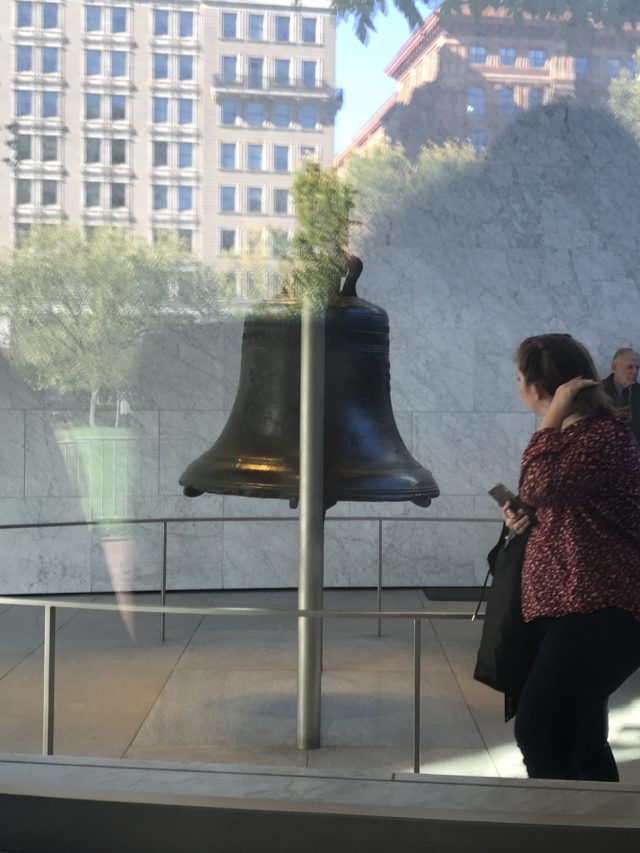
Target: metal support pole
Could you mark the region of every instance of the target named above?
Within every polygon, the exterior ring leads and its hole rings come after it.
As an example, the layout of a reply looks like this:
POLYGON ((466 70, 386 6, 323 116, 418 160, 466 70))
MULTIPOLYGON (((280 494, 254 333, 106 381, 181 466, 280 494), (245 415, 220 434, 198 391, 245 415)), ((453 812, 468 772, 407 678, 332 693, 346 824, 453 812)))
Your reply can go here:
MULTIPOLYGON (((167 563, 167 522, 163 521, 162 525, 163 535, 163 553, 162 562, 161 585, 161 604, 164 608, 166 601, 167 563)), ((166 614, 163 612, 161 616, 160 637, 161 641, 165 641, 165 620, 166 614)))
POLYGON ((54 747, 54 711, 55 689, 55 642, 56 620, 56 608, 49 605, 45 607, 43 679, 43 710, 42 751, 43 755, 52 755, 54 747))
MULTIPOLYGON (((378 576, 377 599, 377 609, 380 613, 382 609, 382 520, 378 520, 378 576)), ((377 627, 377 634, 379 638, 381 635, 381 620, 379 617, 377 627)))
POLYGON ((420 773, 421 731, 421 713, 420 709, 421 693, 421 620, 417 617, 414 621, 414 773, 420 773))
MULTIPOLYGON (((300 497, 299 586, 298 609, 322 610, 323 602, 324 522, 324 475, 323 462, 324 440, 324 312, 314 308, 308 297, 303 303, 301 322, 300 411, 300 497)), ((298 621, 298 674, 297 745, 299 749, 313 749, 320 747, 321 709, 322 619, 301 617, 298 621)))

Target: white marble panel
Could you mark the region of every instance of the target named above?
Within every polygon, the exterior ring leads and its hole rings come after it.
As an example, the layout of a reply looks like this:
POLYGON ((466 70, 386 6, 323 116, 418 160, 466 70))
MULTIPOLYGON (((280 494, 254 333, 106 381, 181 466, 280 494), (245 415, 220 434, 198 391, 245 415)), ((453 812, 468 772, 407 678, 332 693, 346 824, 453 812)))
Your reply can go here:
POLYGON ((224 518, 245 517, 280 517, 288 519, 296 519, 298 515, 298 508, 290 508, 288 500, 272 498, 260 498, 236 496, 224 496, 224 518))
POLYGON ((160 491, 162 495, 175 496, 182 494, 182 488, 179 483, 179 478, 187 466, 215 443, 227 422, 226 414, 220 411, 161 411, 160 416, 160 491))
POLYGON ((87 527, 66 527, 62 528, 48 528, 35 531, 30 529, 0 531, 0 547, 3 557, 0 567, 0 587, 5 595, 88 592, 91 588, 91 534, 87 527))
POLYGON ((40 404, 37 393, 32 390, 20 377, 4 356, 0 353, 0 409, 17 410, 40 409, 40 404))
POLYGON ((224 324, 224 350, 223 357, 224 379, 224 391, 222 401, 222 407, 226 411, 230 411, 235 401, 240 374, 243 327, 244 320, 238 316, 227 320, 224 324))
POLYGON ((223 524, 219 522, 186 522, 168 524, 167 575, 167 589, 218 589, 222 588, 223 564, 223 524))
POLYGON ((224 545, 223 584, 225 589, 263 588, 290 588, 298 586, 298 524, 294 522, 234 522, 224 521, 224 545))
POLYGON ((183 518, 190 518, 223 517, 223 496, 206 494, 195 498, 188 498, 183 495, 179 496, 163 496, 161 502, 162 509, 159 515, 172 518, 178 517, 183 518))
POLYGON ((146 590, 159 590, 161 585, 162 553, 162 524, 120 524, 93 528, 91 551, 91 591, 96 592, 146 590))
POLYGON ((25 480, 25 413, 20 411, 13 411, 6 409, 0 409, 0 469, 2 473, 0 480, 0 497, 20 497, 24 496, 25 480))
MULTIPOLYGON (((419 519, 435 517, 471 517, 475 516, 473 498, 469 495, 442 494, 438 497, 433 499, 431 505, 426 508, 418 506, 410 501, 384 502, 351 502, 350 507, 350 513, 352 517, 368 516, 381 517, 396 517, 400 518, 409 517, 419 519)), ((432 467, 429 459, 425 460, 418 460, 428 468, 432 467)))
POLYGON ((325 587, 376 586, 378 581, 378 526, 377 522, 329 521, 325 523, 324 552, 324 583, 325 587))
POLYGON ((73 497, 69 498, 51 497, 53 498, 40 497, 42 498, 0 498, 0 524, 38 524, 58 522, 80 521, 85 519, 82 507, 81 501, 73 497))
POLYGON ((82 492, 75 467, 68 468, 55 435, 55 416, 43 411, 34 411, 25 413, 26 422, 24 452, 25 456, 25 497, 62 497, 79 496, 82 492))

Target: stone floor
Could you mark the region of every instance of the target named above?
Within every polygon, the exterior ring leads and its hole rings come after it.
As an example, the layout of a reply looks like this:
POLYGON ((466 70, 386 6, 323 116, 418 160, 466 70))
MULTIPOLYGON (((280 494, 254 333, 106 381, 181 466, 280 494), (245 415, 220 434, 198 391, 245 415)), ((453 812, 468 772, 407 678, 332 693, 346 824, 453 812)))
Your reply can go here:
MULTIPOLYGON (((296 619, 277 617, 231 617, 167 616, 166 641, 160 640, 158 616, 137 613, 128 623, 117 613, 58 610, 56 664, 55 753, 61 755, 362 771, 401 772, 413 769, 413 640, 411 623, 396 620, 385 622, 379 638, 375 619, 328 619, 325 623, 322 692, 322 747, 308 751, 296 749, 296 619)), ((472 680, 472 673, 481 625, 469 621, 429 620, 422 629, 422 773, 491 777, 524 777, 524 769, 512 736, 512 726, 503 722, 501 696, 472 680)), ((0 609, 0 753, 40 753, 41 745, 43 615, 40 609, 8 606, 0 609)), ((610 739, 618 760, 623 782, 640 783, 640 674, 628 682, 612 699, 610 739)), ((218 592, 170 594, 167 603, 197 607, 238 606, 296 607, 295 592, 218 592)), ((382 605, 387 610, 472 610, 470 603, 428 601, 419 590, 385 590, 382 605)), ((374 591, 326 591, 326 609, 375 609, 374 591)), ((135 602, 157 604, 158 596, 139 595, 135 602)), ((74 600, 109 602, 108 596, 74 600)))

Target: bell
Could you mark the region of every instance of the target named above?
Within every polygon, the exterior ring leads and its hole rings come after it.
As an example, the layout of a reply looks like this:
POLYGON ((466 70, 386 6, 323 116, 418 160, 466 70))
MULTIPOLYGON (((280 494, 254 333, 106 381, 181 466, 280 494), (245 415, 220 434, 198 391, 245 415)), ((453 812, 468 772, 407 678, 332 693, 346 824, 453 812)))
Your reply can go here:
MULTIPOLYGON (((440 493, 433 476, 410 455, 398 431, 391 407, 388 315, 380 308, 356 297, 355 283, 362 269, 361 260, 353 258, 342 291, 329 301, 325 322, 325 367, 324 502, 327 507, 338 501, 410 501, 426 507, 440 493)), ((236 399, 227 423, 215 444, 190 464, 179 479, 186 496, 194 497, 206 492, 261 497, 287 498, 295 506, 299 491, 300 318, 296 302, 283 296, 269 302, 260 313, 245 318, 240 377, 236 399)))

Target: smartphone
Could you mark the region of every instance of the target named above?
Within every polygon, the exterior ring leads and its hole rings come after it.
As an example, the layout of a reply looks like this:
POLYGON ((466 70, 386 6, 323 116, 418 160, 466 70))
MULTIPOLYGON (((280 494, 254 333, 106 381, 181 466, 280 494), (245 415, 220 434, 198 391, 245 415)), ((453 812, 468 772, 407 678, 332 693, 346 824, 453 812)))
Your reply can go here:
POLYGON ((510 502, 511 508, 515 510, 520 509, 520 504, 516 495, 508 489, 501 483, 498 483, 487 492, 496 502, 501 508, 508 502, 510 502))

